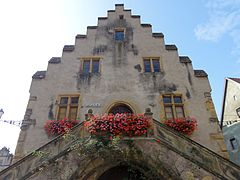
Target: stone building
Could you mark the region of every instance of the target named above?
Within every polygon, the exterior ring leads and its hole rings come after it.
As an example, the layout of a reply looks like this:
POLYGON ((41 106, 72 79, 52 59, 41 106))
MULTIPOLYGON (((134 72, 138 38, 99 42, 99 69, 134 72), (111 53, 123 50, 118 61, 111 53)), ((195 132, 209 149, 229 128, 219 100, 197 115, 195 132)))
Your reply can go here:
POLYGON ((226 78, 225 81, 225 87, 223 100, 223 104, 221 120, 221 126, 222 128, 225 141, 229 154, 230 160, 240 165, 240 78, 226 78))
MULTIPOLYGON (((228 157, 222 134, 218 122, 211 96, 211 89, 206 71, 200 70, 193 70, 192 63, 189 57, 179 55, 176 45, 165 44, 162 32, 152 32, 152 24, 142 24, 139 15, 132 15, 131 10, 125 9, 122 4, 115 4, 115 10, 109 10, 106 17, 99 17, 97 26, 88 26, 86 35, 77 34, 74 45, 64 45, 62 57, 51 57, 46 71, 38 71, 32 77, 32 83, 30 89, 30 96, 19 138, 14 158, 15 164, 2 173, 0 177, 10 179, 16 177, 35 179, 105 179, 113 174, 124 174, 126 168, 129 164, 149 178, 176 179, 196 178, 203 179, 238 179, 240 172, 239 167, 228 161, 228 157), (95 114, 125 112, 137 114, 144 114, 152 120, 154 132, 152 136, 144 138, 131 138, 132 141, 141 153, 137 155, 129 155, 119 158, 108 159, 111 154, 105 154, 104 158, 97 158, 89 164, 88 157, 78 157, 76 153, 69 149, 69 143, 62 135, 54 139, 48 137, 44 130, 44 124, 49 119, 61 119, 65 117, 72 119, 78 119, 82 122, 90 108, 95 114), (161 124, 166 118, 195 117, 198 123, 197 129, 189 138, 161 124), (48 159, 33 156, 33 150, 40 152, 48 152, 48 159)), ((78 137, 86 136, 81 122, 73 132, 78 137)))
POLYGON ((4 147, 0 150, 0 171, 1 171, 6 168, 10 166, 11 162, 12 162, 13 154, 11 154, 8 148, 4 147))

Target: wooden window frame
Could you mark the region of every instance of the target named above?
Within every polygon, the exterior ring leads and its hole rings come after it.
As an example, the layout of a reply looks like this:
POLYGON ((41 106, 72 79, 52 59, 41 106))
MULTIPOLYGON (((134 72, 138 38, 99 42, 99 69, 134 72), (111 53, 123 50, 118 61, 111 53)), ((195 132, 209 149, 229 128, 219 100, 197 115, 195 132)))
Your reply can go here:
POLYGON ((57 102, 56 119, 59 120, 60 120, 64 118, 71 118, 68 116, 72 115, 70 113, 71 108, 77 108, 76 116, 77 117, 71 120, 77 120, 75 119, 79 118, 80 101, 80 95, 78 94, 65 94, 63 95, 59 95, 58 98, 57 102), (65 117, 61 117, 60 119, 60 110, 62 107, 66 108, 66 110, 65 117), (76 97, 78 98, 78 103, 71 103, 72 98, 73 98, 76 97), (67 103, 65 104, 61 104, 61 99, 63 98, 67 98, 67 103))
POLYGON ((85 74, 94 73, 92 74, 100 73, 101 67, 101 58, 99 57, 88 57, 84 58, 81 58, 81 62, 80 71, 81 72, 85 74), (84 62, 87 62, 85 61, 90 61, 90 65, 89 65, 90 67, 88 72, 84 72, 84 62), (98 60, 98 72, 93 72, 93 64, 94 60, 96 63, 98 60))
POLYGON ((166 111, 165 107, 172 107, 172 113, 173 117, 171 118, 182 118, 186 117, 186 112, 185 112, 183 99, 181 94, 166 94, 162 95, 162 98, 164 110, 165 118, 167 118, 166 111), (183 112, 183 117, 178 117, 178 115, 176 107, 181 107, 183 112), (181 103, 174 102, 174 98, 176 97, 180 97, 181 99, 181 103), (166 97, 170 98, 170 102, 164 102, 164 98, 166 97))
POLYGON ((162 72, 162 65, 161 58, 159 57, 143 57, 143 69, 144 73, 157 73, 162 72), (145 67, 145 61, 148 60, 150 61, 150 72, 146 72, 145 67), (155 71, 154 67, 153 63, 154 65, 153 61, 156 60, 158 60, 159 64, 159 71, 155 71))

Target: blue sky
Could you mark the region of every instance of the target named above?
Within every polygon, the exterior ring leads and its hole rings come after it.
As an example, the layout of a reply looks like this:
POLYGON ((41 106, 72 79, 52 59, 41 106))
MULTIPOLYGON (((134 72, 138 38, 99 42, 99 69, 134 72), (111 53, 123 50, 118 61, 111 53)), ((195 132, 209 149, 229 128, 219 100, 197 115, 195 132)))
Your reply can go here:
MULTIPOLYGON (((199 1, 187 0, 182 1, 176 0, 150 0, 146 1, 128 0, 117 0, 113 1, 107 0, 98 1, 94 0, 38 0, 34 1, 30 0, 9 0, 0 2, 0 48, 1 66, 0 75, 1 79, 0 100, 0 108, 3 108, 5 112, 1 119, 14 120, 19 120, 23 119, 29 95, 28 91, 31 83, 31 76, 38 70, 46 70, 48 60, 54 56, 61 56, 63 45, 74 44, 76 34, 85 34, 87 26, 97 24, 97 17, 106 16, 107 10, 115 8, 115 4, 120 4, 124 3, 126 9, 132 9, 133 14, 141 15, 141 19, 142 23, 151 23, 154 32, 163 32, 165 36, 165 40, 166 44, 174 44, 178 47, 179 55, 186 55, 190 57, 193 62, 194 69, 203 69, 208 73, 210 82, 212 89, 212 95, 218 115, 220 115, 224 88, 224 78, 229 77, 240 77, 240 0, 197 0, 199 1)), ((0 148, 5 145, 13 152, 16 144, 19 128, 5 123, 0 123, 0 148)))

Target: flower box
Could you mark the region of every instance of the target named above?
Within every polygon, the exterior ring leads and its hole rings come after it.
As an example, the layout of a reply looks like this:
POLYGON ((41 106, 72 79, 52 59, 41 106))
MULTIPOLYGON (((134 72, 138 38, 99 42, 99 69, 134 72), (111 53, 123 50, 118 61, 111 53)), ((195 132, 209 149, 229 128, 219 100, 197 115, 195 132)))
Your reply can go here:
POLYGON ((65 133, 70 129, 75 126, 75 125, 79 123, 78 122, 77 120, 70 120, 66 118, 65 118, 61 120, 49 120, 45 123, 44 128, 46 132, 49 136, 54 136, 59 135, 65 133))
POLYGON ((195 131, 197 127, 197 123, 196 119, 192 118, 188 118, 190 117, 186 118, 176 118, 165 120, 164 123, 166 125, 181 133, 186 135, 190 135, 195 131))
POLYGON ((84 122, 84 126, 87 127, 88 130, 91 134, 99 136, 106 136, 110 138, 122 135, 123 136, 129 136, 129 137, 146 135, 147 134, 147 130, 149 126, 149 122, 148 118, 143 115, 123 114, 115 114, 117 115, 109 114, 110 115, 105 114, 105 115, 96 116, 92 116, 84 122))

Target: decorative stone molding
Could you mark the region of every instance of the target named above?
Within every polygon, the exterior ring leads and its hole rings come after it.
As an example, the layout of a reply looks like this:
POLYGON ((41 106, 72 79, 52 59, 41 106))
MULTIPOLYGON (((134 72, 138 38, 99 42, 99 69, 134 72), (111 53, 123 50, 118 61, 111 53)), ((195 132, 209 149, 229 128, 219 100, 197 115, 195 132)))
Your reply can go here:
POLYGON ((181 63, 192 63, 192 62, 188 56, 179 56, 179 59, 181 63))
POLYGON ((46 71, 37 71, 32 77, 32 79, 44 79, 46 75, 46 71))
POLYGON ((57 64, 61 63, 61 57, 53 57, 47 62, 50 64, 57 64))
POLYGON ((195 77, 208 77, 208 74, 203 70, 194 70, 194 73, 195 77))
POLYGON ((162 33, 152 33, 152 36, 155 38, 164 38, 164 34, 162 33))
POLYGON ((168 50, 175 50, 173 51, 178 50, 176 46, 177 45, 165 45, 165 49, 168 50))
POLYGON ((70 52, 74 51, 75 47, 74 45, 65 45, 63 49, 64 52, 70 52))

